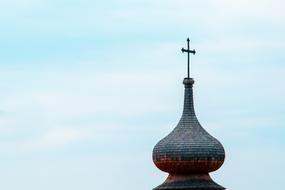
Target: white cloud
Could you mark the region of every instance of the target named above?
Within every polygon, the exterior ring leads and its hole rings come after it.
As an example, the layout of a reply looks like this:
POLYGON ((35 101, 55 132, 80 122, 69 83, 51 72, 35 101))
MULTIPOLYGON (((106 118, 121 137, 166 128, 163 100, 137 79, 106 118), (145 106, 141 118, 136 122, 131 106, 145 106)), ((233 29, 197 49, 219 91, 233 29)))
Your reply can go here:
MULTIPOLYGON (((221 10, 221 16, 230 15, 237 18, 239 17, 243 19, 250 18, 261 19, 269 21, 285 21, 285 15, 283 9, 282 11, 282 7, 284 7, 284 1, 278 0, 250 0, 252 1, 245 0, 233 1, 221 0, 217 0, 219 1, 214 1, 217 9, 221 10)), ((230 17, 226 17, 225 19, 229 18, 230 17)))
POLYGON ((21 150, 24 151, 42 150, 51 149, 59 149, 64 147, 70 143, 78 141, 81 141, 89 139, 93 137, 93 135, 90 131, 85 129, 67 128, 57 128, 48 131, 44 134, 41 136, 24 143, 21 146, 21 150))
MULTIPOLYGON (((42 79, 42 84, 46 84, 51 87, 42 90, 37 86, 25 86, 25 91, 16 89, 0 99, 0 105, 4 114, 2 119, 19 120, 19 117, 24 120, 28 118, 33 122, 37 122, 41 119, 49 123, 56 122, 60 122, 66 119, 74 118, 84 116, 93 116, 93 117, 105 115, 126 117, 133 116, 145 113, 158 112, 164 112, 167 108, 158 103, 167 100, 162 97, 157 96, 167 89, 167 81, 171 84, 175 84, 171 80, 171 73, 166 72, 161 75, 170 76, 161 81, 160 78, 161 74, 154 73, 149 73, 146 71, 126 71, 118 73, 111 72, 107 74, 97 73, 84 73, 79 75, 74 73, 60 73, 59 75, 51 74, 48 78, 42 79), (161 86, 158 91, 157 86, 161 86), (61 121, 57 119, 63 119, 61 121)), ((25 125, 24 122, 18 125, 25 125)), ((59 124, 52 123, 57 126, 59 124)))

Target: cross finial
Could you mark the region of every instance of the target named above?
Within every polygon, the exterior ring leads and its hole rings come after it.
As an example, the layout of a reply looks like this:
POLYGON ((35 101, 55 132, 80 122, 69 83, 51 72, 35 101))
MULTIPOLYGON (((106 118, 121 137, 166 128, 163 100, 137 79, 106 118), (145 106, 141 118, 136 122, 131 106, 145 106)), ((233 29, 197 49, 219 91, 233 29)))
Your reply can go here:
POLYGON ((190 78, 190 68, 189 63, 190 65, 189 61, 190 63, 190 54, 191 52, 194 56, 196 52, 195 49, 191 50, 190 49, 190 44, 189 46, 190 41, 188 37, 187 39, 187 47, 189 48, 185 49, 183 48, 181 49, 182 53, 187 52, 188 54, 188 63, 187 72, 188 70, 187 74, 188 72, 187 78, 190 78))

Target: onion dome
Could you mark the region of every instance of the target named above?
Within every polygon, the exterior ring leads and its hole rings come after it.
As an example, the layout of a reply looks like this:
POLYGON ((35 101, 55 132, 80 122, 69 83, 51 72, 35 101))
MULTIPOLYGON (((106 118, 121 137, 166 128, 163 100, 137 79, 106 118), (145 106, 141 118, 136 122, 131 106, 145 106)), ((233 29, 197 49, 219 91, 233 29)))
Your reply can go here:
MULTIPOLYGON (((210 177, 208 173, 219 169, 223 164, 225 157, 225 152, 221 143, 207 132, 200 124, 195 114, 193 100, 193 88, 194 80, 188 77, 184 79, 183 83, 185 87, 184 102, 184 107, 182 116, 179 122, 172 132, 156 144, 153 150, 153 160, 155 165, 162 171, 169 173, 168 177, 164 183, 154 189, 155 190, 164 190, 162 189, 173 190, 181 189, 190 190, 219 190, 226 189, 213 181, 210 177)), ((188 49, 189 51, 189 44, 188 49)))

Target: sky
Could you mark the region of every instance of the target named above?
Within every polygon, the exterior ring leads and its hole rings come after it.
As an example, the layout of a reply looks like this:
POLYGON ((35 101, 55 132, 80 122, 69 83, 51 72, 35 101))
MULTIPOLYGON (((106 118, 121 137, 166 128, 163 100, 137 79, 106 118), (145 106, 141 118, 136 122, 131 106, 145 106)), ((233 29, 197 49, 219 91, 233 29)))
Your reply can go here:
POLYGON ((196 1, 188 0, 138 1, 122 0, 97 1, 83 0, 12 0, 6 1, 0 0, 0 174, 0 189, 11 190, 47 190, 110 189, 125 190, 132 189, 141 190, 152 189, 164 181, 167 174, 157 169, 152 161, 152 150, 156 143, 170 132, 177 124, 182 112, 184 88, 182 82, 187 70, 187 56, 181 53, 181 48, 186 46, 186 37, 190 38, 192 48, 196 49, 196 55, 191 57, 191 76, 195 79, 194 92, 196 114, 202 126, 223 144, 226 152, 226 159, 224 165, 211 175, 216 182, 231 190, 250 189, 266 190, 271 189, 282 189, 284 180, 285 160, 285 87, 284 83, 285 77, 285 2, 280 0, 253 0, 249 1, 209 0, 196 1))

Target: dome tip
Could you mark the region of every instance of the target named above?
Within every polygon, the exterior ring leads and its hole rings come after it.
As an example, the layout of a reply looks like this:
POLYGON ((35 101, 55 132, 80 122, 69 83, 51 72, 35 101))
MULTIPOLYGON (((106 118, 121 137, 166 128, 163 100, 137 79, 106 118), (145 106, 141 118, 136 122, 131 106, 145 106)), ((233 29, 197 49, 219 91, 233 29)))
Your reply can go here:
POLYGON ((184 78, 183 83, 185 85, 193 85, 194 83, 194 79, 192 78, 184 78))

